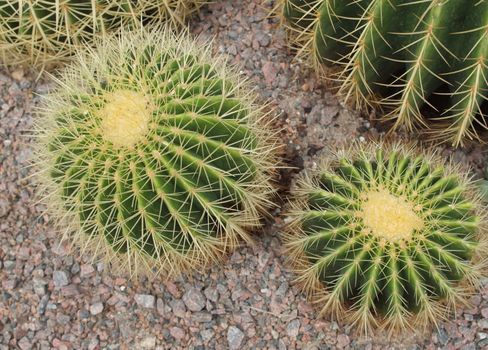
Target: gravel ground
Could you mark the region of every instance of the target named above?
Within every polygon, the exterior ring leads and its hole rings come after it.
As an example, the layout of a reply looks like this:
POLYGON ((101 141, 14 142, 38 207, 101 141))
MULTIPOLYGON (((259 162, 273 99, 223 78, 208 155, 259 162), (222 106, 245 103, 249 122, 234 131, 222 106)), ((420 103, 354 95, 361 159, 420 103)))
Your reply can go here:
MULTIPOLYGON (((254 247, 245 246, 221 264, 204 273, 167 282, 142 280, 134 282, 112 276, 102 264, 91 265, 88 257, 72 257, 68 245, 60 245, 47 215, 40 216, 44 208, 34 202, 33 196, 35 189, 28 177, 27 160, 30 154, 28 131, 33 124, 32 110, 38 99, 35 94, 44 94, 49 88, 48 80, 36 80, 36 75, 20 69, 0 72, 0 349, 325 349, 385 349, 396 348, 419 349, 465 349, 488 348, 488 280, 481 294, 472 298, 472 308, 463 310, 449 322, 441 323, 439 329, 417 337, 406 336, 387 339, 384 335, 371 338, 354 336, 354 330, 338 321, 317 318, 317 311, 291 283, 293 276, 288 272, 280 248, 279 233, 283 223, 278 209, 263 231, 255 233, 256 243, 254 247)), ((314 164, 314 156, 326 146, 377 136, 383 132, 361 116, 349 111, 302 66, 293 61, 278 19, 266 16, 273 4, 256 0, 229 1, 220 1, 204 9, 193 25, 192 32, 215 38, 215 50, 228 54, 256 86, 264 101, 269 101, 276 110, 276 124, 282 131, 287 164, 295 168, 282 171, 280 183, 289 184, 300 169, 314 164)), ((477 146, 462 150, 440 149, 446 156, 452 154, 456 161, 470 163, 478 174, 484 161, 484 148, 477 146)))

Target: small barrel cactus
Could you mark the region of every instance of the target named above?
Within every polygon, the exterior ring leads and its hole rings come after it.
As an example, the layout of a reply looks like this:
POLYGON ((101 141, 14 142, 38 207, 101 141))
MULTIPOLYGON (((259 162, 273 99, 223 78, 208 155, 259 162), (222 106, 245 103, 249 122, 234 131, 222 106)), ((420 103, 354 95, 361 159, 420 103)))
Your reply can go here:
POLYGON ((263 109, 255 105, 253 94, 235 71, 227 65, 224 58, 211 56, 211 43, 198 43, 185 34, 177 35, 165 30, 144 31, 134 33, 126 32, 99 42, 92 51, 79 53, 75 62, 64 70, 53 92, 45 96, 36 131, 39 140, 36 151, 40 185, 48 206, 65 229, 65 238, 78 243, 78 247, 117 263, 111 264, 133 274, 162 273, 166 276, 203 266, 235 247, 240 239, 249 240, 248 230, 259 226, 262 212, 271 204, 269 197, 274 191, 270 182, 274 172, 277 139, 268 127, 263 109))
POLYGON ((446 316, 446 312, 466 302, 469 292, 478 286, 486 260, 486 223, 475 187, 459 169, 431 155, 418 153, 414 148, 380 145, 355 146, 321 162, 315 170, 301 177, 294 192, 296 200, 290 213, 291 221, 285 236, 287 251, 296 269, 298 282, 319 303, 323 313, 345 318, 350 322, 358 325, 363 334, 381 327, 393 331, 436 323, 446 316))
POLYGON ((486 129, 488 81, 488 1, 433 0, 429 1, 397 0, 361 0, 347 1, 325 0, 283 0, 283 16, 290 29, 297 34, 293 36, 303 52, 312 57, 318 68, 322 64, 333 63, 341 67, 335 77, 340 83, 340 93, 360 106, 367 104, 381 107, 388 111, 387 119, 395 120, 395 127, 404 126, 410 130, 417 126, 427 125, 432 128, 436 137, 449 141, 456 146, 460 145, 467 139, 478 139, 480 130, 486 129))
POLYGON ((201 6, 206 0, 80 0, 76 1, 66 0, 57 1, 35 0, 0 0, 0 54, 4 64, 17 64, 22 61, 41 65, 50 62, 55 62, 69 57, 78 46, 92 42, 97 37, 115 29, 133 27, 143 24, 170 22, 176 25, 183 24, 186 17, 201 6))

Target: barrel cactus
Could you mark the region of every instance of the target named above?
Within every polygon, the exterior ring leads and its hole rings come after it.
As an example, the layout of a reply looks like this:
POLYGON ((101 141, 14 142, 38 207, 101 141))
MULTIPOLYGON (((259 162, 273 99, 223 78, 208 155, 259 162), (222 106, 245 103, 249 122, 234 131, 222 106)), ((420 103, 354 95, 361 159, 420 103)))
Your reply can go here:
POLYGON ((302 52, 312 57, 317 67, 330 63, 337 64, 338 70, 337 75, 332 74, 339 82, 340 92, 344 97, 358 105, 371 105, 382 107, 387 113, 386 119, 395 120, 395 127, 404 126, 410 130, 418 126, 429 126, 433 131, 433 135, 457 146, 470 139, 479 139, 479 131, 486 129, 488 82, 488 1, 431 0, 427 1, 401 0, 361 0, 347 1, 325 0, 283 0, 283 15, 302 52))
POLYGON ((140 24, 171 22, 176 25, 183 24, 186 17, 201 6, 206 0, 93 0, 82 0, 78 1, 66 0, 57 1, 41 0, 0 0, 0 53, 5 64, 16 64, 20 62, 25 62, 41 64, 58 61, 71 55, 74 49, 80 45, 92 42, 95 37, 121 27, 133 27, 140 24))
POLYGON ((290 212, 290 223, 285 237, 286 248, 298 276, 297 281, 321 307, 321 312, 345 319, 358 326, 363 334, 379 328, 394 331, 435 324, 458 306, 466 303, 470 292, 478 287, 486 260, 486 220, 475 186, 459 168, 444 162, 430 154, 420 153, 413 148, 380 144, 353 147, 321 161, 317 169, 302 176, 293 192, 296 197, 290 212))
POLYGON ((262 107, 256 106, 253 93, 234 69, 228 66, 224 58, 211 56, 211 42, 199 43, 184 34, 178 35, 162 30, 144 31, 111 37, 98 43, 95 48, 87 53, 79 52, 76 62, 67 67, 56 81, 57 87, 44 98, 36 130, 38 141, 35 154, 39 184, 49 209, 64 230, 64 238, 97 257, 106 258, 112 265, 132 274, 149 275, 163 273, 165 277, 207 265, 235 247, 242 239, 250 241, 249 230, 259 226, 262 213, 271 205, 269 197, 274 191, 271 184, 275 163, 276 140, 262 107))

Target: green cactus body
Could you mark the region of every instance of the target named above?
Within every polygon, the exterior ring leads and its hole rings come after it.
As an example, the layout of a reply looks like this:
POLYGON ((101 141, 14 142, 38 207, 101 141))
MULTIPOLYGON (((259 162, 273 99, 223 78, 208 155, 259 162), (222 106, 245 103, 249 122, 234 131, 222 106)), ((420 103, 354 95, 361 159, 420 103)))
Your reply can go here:
MULTIPOLYGON (((448 139, 455 145, 460 145, 466 138, 473 139, 478 137, 475 125, 484 124, 488 77, 488 0, 464 2, 455 0, 413 1, 409 0, 364 0, 356 1, 310 0, 294 6, 294 15, 290 16, 289 12, 282 11, 291 28, 300 32, 298 44, 308 46, 309 50, 301 50, 311 54, 316 63, 334 63, 343 67, 338 74, 341 92, 347 99, 352 99, 357 105, 374 104, 383 107, 389 111, 387 118, 396 119, 396 126, 404 125, 409 129, 429 123, 424 116, 428 108, 441 117, 430 119, 433 129, 440 129, 437 133, 441 138, 448 139), (434 103, 436 94, 448 96, 448 103, 434 103), (312 22, 305 27, 296 25, 298 17, 312 22)), ((284 0, 284 8, 290 7, 291 0, 284 0)))
POLYGON ((0 52, 4 64, 17 64, 21 62, 40 64, 62 60, 70 56, 76 48, 83 44, 91 43, 98 36, 120 28, 132 28, 142 24, 162 23, 166 21, 171 22, 176 25, 184 24, 185 18, 203 4, 204 0, 164 0, 160 1, 146 0, 139 1, 129 0, 82 0, 78 1, 66 0, 57 1, 45 0, 0 0, 0 52))
POLYGON ((287 249, 297 267, 298 280, 311 295, 316 296, 323 313, 335 313, 340 317, 346 314, 353 323, 358 323, 363 331, 367 332, 381 325, 393 330, 437 322, 445 316, 444 312, 464 303, 470 286, 477 286, 481 270, 480 254, 485 255, 486 243, 481 231, 485 228, 477 198, 473 197, 473 188, 464 175, 430 155, 421 154, 397 146, 389 147, 378 145, 364 148, 359 146, 322 162, 315 171, 301 178, 294 192, 297 198, 291 213, 292 221, 286 236, 287 249))
POLYGON ((292 23, 295 27, 303 29, 307 28, 313 24, 314 19, 312 15, 316 10, 312 7, 316 5, 315 2, 304 0, 290 0, 284 4, 283 12, 285 17, 292 20, 292 23))
POLYGON ((484 103, 485 107, 488 93, 488 74, 487 70, 488 64, 488 3, 484 7, 480 7, 477 11, 468 12, 464 21, 462 22, 463 27, 456 35, 463 39, 456 40, 457 44, 453 51, 456 57, 461 58, 455 63, 453 73, 446 75, 445 78, 449 83, 450 90, 452 95, 452 103, 449 111, 449 115, 453 121, 451 128, 451 133, 455 144, 460 144, 465 136, 471 139, 478 139, 479 137, 473 126, 478 124, 485 125, 474 117, 483 114, 482 107, 484 103))
POLYGON ((79 61, 67 68, 58 82, 57 90, 45 98, 45 106, 39 124, 40 143, 39 148, 41 179, 51 202, 54 195, 57 212, 71 224, 66 237, 81 243, 81 247, 94 248, 97 254, 122 261, 120 265, 132 272, 163 271, 167 274, 198 267, 217 258, 234 247, 240 238, 250 239, 246 231, 260 225, 260 213, 270 205, 268 197, 273 192, 270 181, 274 160, 275 140, 263 120, 261 110, 254 105, 252 95, 222 58, 210 56, 209 51, 186 37, 156 31, 151 33, 129 33, 103 41, 88 55, 79 55, 79 61))

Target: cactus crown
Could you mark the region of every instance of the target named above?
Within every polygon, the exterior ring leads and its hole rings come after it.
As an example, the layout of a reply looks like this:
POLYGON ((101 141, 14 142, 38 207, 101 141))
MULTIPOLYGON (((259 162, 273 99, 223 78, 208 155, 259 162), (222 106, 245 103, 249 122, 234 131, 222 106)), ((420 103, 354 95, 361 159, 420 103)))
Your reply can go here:
POLYGON ((177 26, 183 25, 186 17, 199 8, 207 0, 105 0, 101 1, 83 0, 79 1, 63 0, 54 1, 46 0, 15 0, 0 2, 0 54, 4 64, 17 64, 22 61, 41 65, 67 59, 80 45, 91 43, 96 37, 121 28, 130 28, 137 27, 141 24, 149 25, 151 24, 169 22, 177 26))
POLYGON ((291 214, 293 220, 285 236, 287 251, 291 257, 298 275, 297 279, 308 293, 316 298, 323 312, 345 317, 366 333, 380 326, 393 331, 440 322, 448 311, 466 302, 470 290, 478 285, 486 255, 485 218, 471 184, 464 174, 451 165, 445 164, 434 156, 397 146, 380 145, 364 147, 358 145, 329 159, 324 159, 315 171, 301 177, 294 192, 296 197, 291 214))
POLYGON ((457 146, 467 140, 479 138, 479 125, 486 129, 486 116, 488 85, 488 0, 475 1, 441 0, 424 1, 402 0, 369 0, 347 1, 323 0, 283 0, 283 17, 303 55, 311 57, 319 71, 324 63, 334 63, 340 72, 332 76, 339 81, 340 92, 345 98, 360 106, 369 105, 383 108, 388 111, 387 119, 395 120, 395 127, 404 126, 411 130, 417 126, 429 126, 434 130, 433 135, 457 146), (437 118, 424 118, 433 114, 437 118))
POLYGON ((115 266, 131 273, 149 274, 163 272, 166 277, 183 270, 194 269, 216 259, 237 245, 239 238, 250 240, 246 230, 259 226, 260 214, 270 205, 269 196, 273 191, 270 181, 275 163, 276 139, 269 130, 263 109, 255 106, 254 95, 222 57, 211 57, 211 42, 199 44, 184 34, 178 36, 165 29, 151 32, 125 33, 99 42, 95 49, 78 53, 76 63, 66 68, 57 82, 55 91, 46 96, 37 131, 39 139, 36 155, 38 159, 39 179, 51 210, 56 213, 66 238, 110 261, 116 260, 115 266))

